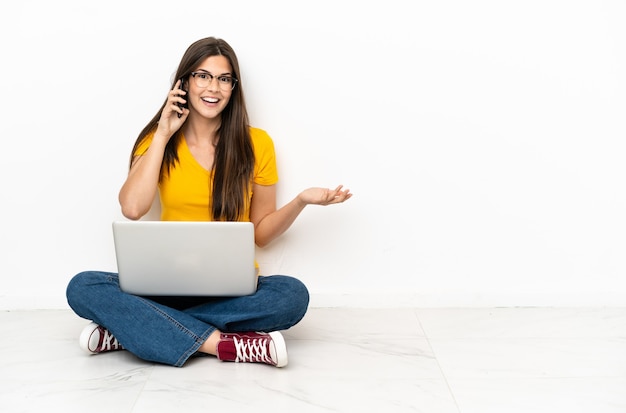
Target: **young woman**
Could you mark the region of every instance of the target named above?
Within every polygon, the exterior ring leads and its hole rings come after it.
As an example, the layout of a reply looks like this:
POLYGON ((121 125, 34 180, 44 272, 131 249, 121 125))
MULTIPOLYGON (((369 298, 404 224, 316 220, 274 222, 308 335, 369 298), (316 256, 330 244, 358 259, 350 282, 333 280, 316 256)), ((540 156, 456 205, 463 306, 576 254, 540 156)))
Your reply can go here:
MULTIPOLYGON (((353 195, 339 185, 336 189, 308 188, 278 210, 276 206, 277 173, 273 143, 267 132, 249 125, 238 61, 234 51, 224 40, 208 37, 190 45, 180 62, 172 88, 161 108, 138 136, 131 155, 129 174, 119 193, 122 215, 134 221, 148 213, 157 192, 161 200, 161 220, 214 221, 250 221, 254 224, 256 245, 263 247, 285 232, 308 204, 326 205, 342 203, 353 195)), ((297 278, 281 275, 259 276, 257 292, 249 296, 225 298, 181 297, 143 297, 121 292, 116 273, 89 271, 75 275, 67 287, 68 303, 78 316, 93 321, 80 333, 80 347, 92 354, 125 349, 143 359, 180 367, 192 356, 200 354, 214 355, 223 361, 260 362, 280 367, 288 363, 286 347, 280 331, 297 324, 306 313, 309 299, 307 288, 297 278)))

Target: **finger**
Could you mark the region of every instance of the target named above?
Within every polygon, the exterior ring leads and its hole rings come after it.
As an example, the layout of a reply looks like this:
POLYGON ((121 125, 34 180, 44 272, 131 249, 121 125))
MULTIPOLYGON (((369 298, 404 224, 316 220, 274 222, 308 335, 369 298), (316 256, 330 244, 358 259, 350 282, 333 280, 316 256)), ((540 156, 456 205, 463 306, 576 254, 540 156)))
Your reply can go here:
POLYGON ((179 105, 186 103, 186 99, 183 97, 176 95, 175 96, 171 96, 168 100, 169 100, 170 104, 179 105))
POLYGON ((172 91, 168 97, 169 105, 171 109, 171 111, 177 113, 177 114, 179 118, 184 114, 184 110, 182 106, 182 105, 186 103, 186 100, 175 92, 176 91, 172 91))
POLYGON ((177 115, 178 118, 180 119, 184 114, 184 110, 177 105, 175 105, 174 110, 177 115))
POLYGON ((335 198, 335 203, 341 203, 345 201, 351 197, 353 195, 348 191, 350 190, 344 190, 346 191, 341 191, 335 198))
POLYGON ((179 118, 182 113, 182 110, 175 102, 171 101, 166 106, 163 111, 163 115, 167 117, 171 116, 171 115, 175 114, 179 116, 179 118))
POLYGON ((172 89, 172 91, 182 90, 182 85, 183 87, 182 80, 180 79, 178 79, 174 85, 172 89))
POLYGON ((333 201, 333 203, 340 203, 344 202, 346 198, 345 195, 339 195, 341 196, 337 196, 333 201))
POLYGON ((338 187, 334 190, 328 190, 327 199, 328 202, 330 203, 334 203, 337 201, 341 194, 341 192, 338 187))
POLYGON ((336 194, 334 194, 328 197, 327 197, 324 203, 327 205, 333 204, 341 202, 341 198, 340 195, 336 194))
POLYGON ((335 197, 339 197, 341 198, 345 197, 346 194, 349 193, 349 190, 341 190, 343 189, 343 185, 339 185, 334 191, 335 193, 335 197))

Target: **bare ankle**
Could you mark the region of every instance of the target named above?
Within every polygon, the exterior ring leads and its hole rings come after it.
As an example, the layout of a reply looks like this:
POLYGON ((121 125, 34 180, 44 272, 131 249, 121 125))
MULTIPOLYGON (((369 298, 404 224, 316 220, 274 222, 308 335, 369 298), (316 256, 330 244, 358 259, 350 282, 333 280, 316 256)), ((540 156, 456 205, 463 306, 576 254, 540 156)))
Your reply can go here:
POLYGON ((217 355, 217 345, 220 339, 221 331, 215 330, 200 347, 198 350, 200 352, 212 355, 217 355))

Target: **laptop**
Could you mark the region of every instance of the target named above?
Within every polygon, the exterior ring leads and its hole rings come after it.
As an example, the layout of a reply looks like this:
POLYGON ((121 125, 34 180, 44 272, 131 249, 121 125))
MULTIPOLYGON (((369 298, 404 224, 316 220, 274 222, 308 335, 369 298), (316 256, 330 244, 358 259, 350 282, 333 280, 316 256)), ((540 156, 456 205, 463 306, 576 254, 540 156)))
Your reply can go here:
POLYGON ((147 296, 237 296, 250 295, 256 291, 257 283, 257 272, 255 261, 254 227, 251 222, 199 222, 177 221, 114 221, 112 225, 116 258, 121 290, 132 294, 147 296))

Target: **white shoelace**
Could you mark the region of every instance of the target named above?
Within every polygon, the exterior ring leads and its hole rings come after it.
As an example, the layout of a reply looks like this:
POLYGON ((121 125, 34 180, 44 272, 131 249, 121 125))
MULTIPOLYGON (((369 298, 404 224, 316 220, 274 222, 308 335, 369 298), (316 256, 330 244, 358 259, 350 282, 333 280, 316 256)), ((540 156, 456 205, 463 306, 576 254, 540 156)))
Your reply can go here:
POLYGON ((260 362, 274 364, 271 358, 267 353, 268 343, 269 338, 245 339, 239 340, 236 336, 233 339, 237 355, 235 362, 260 362))
POLYGON ((104 336, 102 341, 101 350, 101 351, 105 351, 114 349, 115 350, 119 348, 120 346, 118 341, 107 329, 103 329, 104 331, 104 336))

